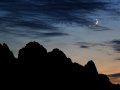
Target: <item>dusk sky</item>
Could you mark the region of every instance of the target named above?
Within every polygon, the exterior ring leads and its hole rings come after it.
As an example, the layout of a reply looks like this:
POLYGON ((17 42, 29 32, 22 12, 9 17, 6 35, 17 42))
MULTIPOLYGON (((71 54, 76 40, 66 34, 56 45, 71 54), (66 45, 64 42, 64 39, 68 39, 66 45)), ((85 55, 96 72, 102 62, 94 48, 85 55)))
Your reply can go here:
POLYGON ((99 73, 108 74, 112 81, 116 83, 120 83, 120 0, 0 0, 0 43, 4 43, 8 44, 8 45, 13 52, 17 58, 18 50, 21 48, 26 44, 31 41, 36 41, 43 45, 50 51, 54 48, 58 48, 65 52, 66 56, 71 58, 73 62, 77 62, 83 65, 85 65, 89 60, 93 60, 95 63, 99 72, 99 73))

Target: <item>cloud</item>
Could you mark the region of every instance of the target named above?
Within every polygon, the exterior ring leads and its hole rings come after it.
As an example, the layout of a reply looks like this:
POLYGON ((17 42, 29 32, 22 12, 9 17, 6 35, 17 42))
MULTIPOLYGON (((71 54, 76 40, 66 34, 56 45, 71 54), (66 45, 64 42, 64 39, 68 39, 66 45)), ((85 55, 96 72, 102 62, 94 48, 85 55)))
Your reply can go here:
POLYGON ((109 43, 113 49, 119 53, 120 53, 120 40, 112 40, 114 41, 110 41, 109 43))
POLYGON ((69 34, 65 33, 57 32, 54 32, 50 33, 43 33, 43 35, 48 36, 65 36, 69 34))
POLYGON ((98 25, 92 25, 94 26, 89 26, 89 28, 95 31, 103 31, 112 30, 110 28, 98 25))
MULTIPOLYGON (((87 27, 95 31, 101 31, 108 30, 109 28, 101 26, 96 26, 92 28, 88 26, 93 22, 93 18, 89 18, 90 14, 93 15, 93 12, 95 12, 98 10, 104 10, 108 7, 106 6, 110 3, 102 2, 98 0, 90 0, 92 1, 86 0, 51 0, 53 1, 49 0, 17 0, 19 1, 13 0, 10 3, 8 0, 4 0, 0 2, 1 3, 0 5, 2 12, 0 12, 1 13, 2 13, 0 17, 0 26, 1 28, 6 27, 15 28, 17 27, 28 28, 33 29, 34 33, 33 32, 29 34, 33 34, 37 36, 38 31, 35 30, 43 30, 47 32, 48 30, 52 32, 49 33, 54 33, 52 30, 55 30, 56 32, 57 33, 59 33, 59 28, 55 26, 56 22, 57 24, 62 23, 70 23, 68 24, 74 23, 78 24, 78 25, 87 27)), ((5 30, 0 30, 0 32, 5 32, 7 29, 9 32, 9 33, 22 35, 24 32, 24 35, 29 32, 27 31, 22 32, 17 30, 15 31, 10 31, 9 28, 8 28, 5 30)), ((54 34, 52 35, 57 36, 57 34, 54 34)), ((60 33, 65 33, 61 31, 60 33)), ((46 35, 48 36, 51 36, 52 34, 50 35, 46 35)), ((60 37, 60 34, 58 34, 59 35, 60 37)))
MULTIPOLYGON (((82 3, 82 2, 77 0, 77 1, 68 2, 62 1, 51 3, 49 3, 40 7, 43 9, 42 12, 43 13, 50 16, 54 21, 67 23, 71 22, 76 23, 78 23, 82 25, 86 25, 90 22, 92 22, 88 19, 88 15, 86 14, 89 14, 95 11, 96 10, 105 8, 105 3, 99 2, 100 3, 95 3, 93 2, 89 3, 85 2, 87 3, 82 3)), ((70 0, 66 0, 68 1, 70 0)))
POLYGON ((116 60, 120 60, 120 58, 116 58, 116 60))
POLYGON ((84 42, 78 42, 75 44, 82 46, 92 47, 99 46, 105 46, 113 48, 116 52, 117 50, 117 53, 120 53, 120 40, 111 40, 113 41, 109 41, 100 43, 96 43, 84 42))
POLYGON ((89 48, 89 46, 85 45, 81 45, 80 48, 89 48))
POLYGON ((80 48, 88 48, 98 46, 107 46, 103 43, 96 43, 84 42, 78 42, 75 44, 80 46, 80 48))
POLYGON ((113 74, 109 74, 108 76, 112 82, 113 83, 118 84, 116 83, 120 83, 120 73, 115 73, 113 74))
POLYGON ((116 73, 108 75, 110 77, 120 77, 120 73, 116 73))
MULTIPOLYGON (((78 23, 84 25, 88 23, 89 22, 91 21, 87 20, 88 15, 86 14, 88 14, 95 11, 96 10, 100 9, 104 9, 106 4, 107 3, 99 2, 94 3, 96 2, 94 2, 95 0, 90 1, 86 0, 87 1, 83 3, 83 1, 81 0, 56 0, 52 1, 48 0, 43 1, 25 0, 27 1, 20 0, 22 1, 15 1, 4 3, 4 6, 3 4, 2 9, 11 13, 12 15, 10 17, 14 16, 13 17, 13 19, 17 18, 21 18, 26 15, 30 16, 34 16, 35 14, 40 16, 40 14, 43 14, 45 16, 49 16, 49 19, 51 19, 55 22, 63 22, 67 23, 72 22, 78 23)), ((47 22, 47 19, 46 20, 47 22)))
MULTIPOLYGON (((107 46, 111 47, 116 53, 120 53, 120 40, 118 39, 119 40, 114 40, 107 42, 107 46)), ((115 58, 115 60, 120 60, 120 57, 116 57, 118 58, 115 58)))
MULTIPOLYGON (((99 43, 83 42, 76 42, 75 46, 76 45, 77 45, 81 48, 85 49, 96 48, 97 47, 97 48, 101 47, 101 49, 104 47, 109 47, 109 48, 117 53, 120 53, 120 40, 110 40, 112 41, 107 41, 99 43)), ((120 60, 120 57, 117 57, 113 60, 120 60)), ((113 55, 107 51, 106 52, 107 55, 113 55)), ((98 49, 96 49, 96 50, 97 50, 98 49)), ((104 50, 104 52, 105 52, 105 51, 104 50)))

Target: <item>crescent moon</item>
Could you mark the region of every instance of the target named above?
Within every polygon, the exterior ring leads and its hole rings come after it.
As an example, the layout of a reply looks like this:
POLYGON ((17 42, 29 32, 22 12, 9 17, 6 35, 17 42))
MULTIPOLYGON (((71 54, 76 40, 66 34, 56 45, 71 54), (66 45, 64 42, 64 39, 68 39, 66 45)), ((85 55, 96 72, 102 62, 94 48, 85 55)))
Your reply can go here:
POLYGON ((96 23, 94 24, 98 25, 99 22, 97 18, 96 20, 96 23))

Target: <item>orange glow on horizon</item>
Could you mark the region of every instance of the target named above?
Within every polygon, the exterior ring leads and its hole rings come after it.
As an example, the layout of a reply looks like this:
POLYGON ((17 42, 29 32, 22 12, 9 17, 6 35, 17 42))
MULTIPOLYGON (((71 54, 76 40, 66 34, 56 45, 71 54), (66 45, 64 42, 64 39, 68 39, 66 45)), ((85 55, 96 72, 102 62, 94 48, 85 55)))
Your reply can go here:
POLYGON ((114 84, 120 84, 120 78, 113 78, 109 77, 111 82, 114 84))

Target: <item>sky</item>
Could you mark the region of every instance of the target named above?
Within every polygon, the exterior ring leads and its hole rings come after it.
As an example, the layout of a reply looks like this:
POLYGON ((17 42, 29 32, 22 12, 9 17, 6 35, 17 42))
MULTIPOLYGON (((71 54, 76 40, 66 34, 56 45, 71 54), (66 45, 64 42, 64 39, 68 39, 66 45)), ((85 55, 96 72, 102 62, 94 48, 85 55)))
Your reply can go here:
POLYGON ((32 41, 36 41, 43 45, 49 51, 50 51, 54 48, 58 48, 62 50, 67 56, 71 58, 73 62, 77 62, 83 65, 85 65, 89 60, 93 60, 95 63, 99 72, 108 75, 113 82, 116 83, 120 83, 120 1, 118 0, 0 0, 0 43, 4 43, 8 44, 8 45, 13 52, 17 58, 18 50, 26 45, 28 42, 32 41))

